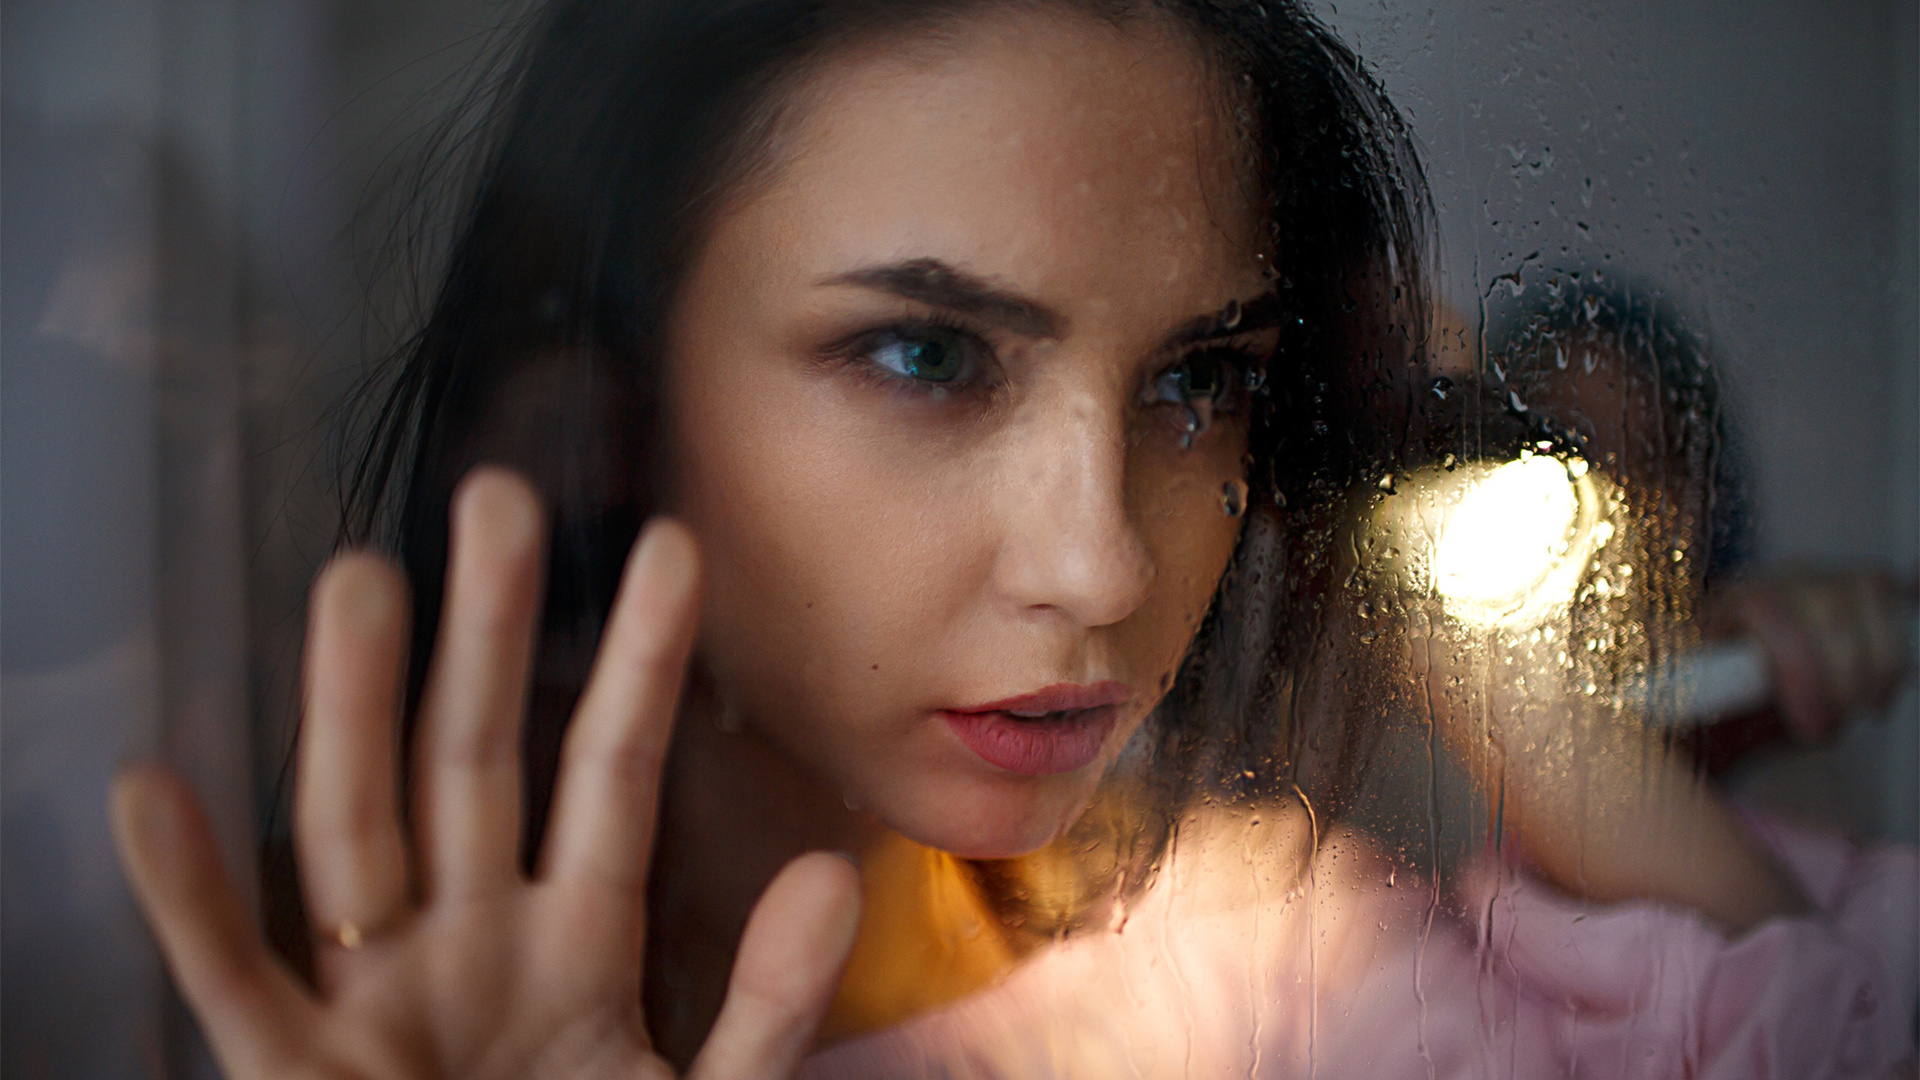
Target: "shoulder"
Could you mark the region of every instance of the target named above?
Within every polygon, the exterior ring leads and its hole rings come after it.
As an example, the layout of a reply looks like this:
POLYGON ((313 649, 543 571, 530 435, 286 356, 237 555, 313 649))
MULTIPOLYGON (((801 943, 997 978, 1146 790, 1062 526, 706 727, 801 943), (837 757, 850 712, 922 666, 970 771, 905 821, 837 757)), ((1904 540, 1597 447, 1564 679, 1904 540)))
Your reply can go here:
POLYGON ((1209 809, 1182 819, 1154 880, 1102 929, 1075 935, 1039 953, 998 985, 885 1032, 831 1048, 811 1061, 806 1076, 920 1076, 955 1072, 980 1076, 1268 1075, 1254 1065, 1305 1064, 1326 1032, 1326 1012, 1368 1004, 1367 984, 1409 986, 1424 892, 1402 877, 1392 889, 1390 864, 1358 836, 1338 829, 1316 840, 1310 818, 1297 807, 1209 809))

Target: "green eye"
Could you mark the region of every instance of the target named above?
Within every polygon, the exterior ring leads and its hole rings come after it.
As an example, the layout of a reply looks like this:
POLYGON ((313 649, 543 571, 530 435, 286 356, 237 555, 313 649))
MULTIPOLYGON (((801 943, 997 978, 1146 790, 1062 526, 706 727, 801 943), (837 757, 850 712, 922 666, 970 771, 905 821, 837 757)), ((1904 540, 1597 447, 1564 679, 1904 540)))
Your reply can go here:
POLYGON ((963 333, 945 328, 931 327, 907 332, 890 333, 871 349, 868 356, 875 364, 901 377, 928 383, 950 383, 968 374, 972 352, 971 343, 963 333))

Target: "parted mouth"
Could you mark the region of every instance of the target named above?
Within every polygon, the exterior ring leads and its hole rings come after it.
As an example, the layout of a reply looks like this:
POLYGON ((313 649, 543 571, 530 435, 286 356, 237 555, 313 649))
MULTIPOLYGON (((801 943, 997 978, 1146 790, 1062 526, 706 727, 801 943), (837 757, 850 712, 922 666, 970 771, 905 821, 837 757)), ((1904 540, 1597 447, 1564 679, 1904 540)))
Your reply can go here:
POLYGON ((1119 707, 1113 704, 1094 707, 1040 711, 1031 710, 945 711, 940 714, 959 741, 985 762, 1007 772, 1030 776, 1048 776, 1077 771, 1097 760, 1119 721, 1119 707))
POLYGON ((1115 680, 1107 680, 1092 684, 1058 683, 1024 694, 984 703, 956 708, 948 711, 964 714, 1003 713, 1019 719, 1036 719, 1123 704, 1133 696, 1128 684, 1115 680))

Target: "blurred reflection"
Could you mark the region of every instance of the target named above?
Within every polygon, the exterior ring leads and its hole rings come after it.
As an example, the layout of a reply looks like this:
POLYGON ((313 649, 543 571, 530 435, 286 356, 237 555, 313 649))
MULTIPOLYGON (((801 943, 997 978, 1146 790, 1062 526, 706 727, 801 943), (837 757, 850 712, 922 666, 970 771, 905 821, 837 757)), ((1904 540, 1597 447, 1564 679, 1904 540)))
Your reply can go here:
POLYGON ((1567 893, 1603 901, 1647 894, 1687 904, 1738 925, 1755 891, 1771 890, 1788 905, 1797 888, 1775 868, 1731 891, 1714 883, 1743 877, 1726 859, 1767 858, 1694 775, 1699 763, 1715 771, 1758 744, 1775 716, 1798 715, 1806 739, 1830 735, 1837 717, 1884 705, 1911 670, 1913 597, 1884 570, 1830 575, 1822 582, 1727 579, 1749 541, 1737 449, 1708 354, 1659 293, 1577 269, 1525 278, 1532 297, 1490 331, 1484 380, 1458 359, 1441 353, 1436 380, 1437 465, 1417 467, 1380 497, 1358 544, 1369 586, 1402 619, 1384 624, 1403 639, 1421 691, 1417 701, 1490 804, 1489 841, 1512 835, 1532 865, 1567 893), (1743 706, 1762 715, 1721 721, 1676 745, 1661 728, 1712 721, 1743 706), (1735 644, 1701 649, 1707 634, 1740 638, 1735 644), (1725 615, 1730 602, 1775 623, 1725 615), (1794 615, 1774 598, 1794 594, 1803 597, 1794 615))
MULTIPOLYGON (((1535 254, 1487 286, 1483 332, 1429 331, 1433 257, 1419 143, 1368 67, 1295 3, 744 0, 723 5, 560 0, 534 9, 435 140, 401 232, 422 253, 421 310, 355 404, 341 492, 345 536, 374 551, 335 559, 314 589, 291 837, 274 836, 265 885, 278 959, 259 940, 181 786, 156 769, 127 772, 113 804, 125 869, 228 1073, 625 1072, 821 1076, 1734 1076, 1875 1073, 1912 1061, 1920 868, 1911 850, 1861 847, 1733 806, 1700 775, 1755 744, 1753 723, 1815 741, 1908 681, 1913 587, 1880 570, 1733 579, 1751 553, 1742 455, 1713 354, 1665 297, 1609 269, 1545 269, 1535 254), (1378 828, 1392 795, 1414 802, 1427 853, 1378 828), (1680 720, 1739 699, 1765 709, 1679 737, 1680 720), (1447 817, 1468 817, 1470 860, 1440 857, 1447 817)), ((235 645, 240 619, 231 259, 192 178, 157 155, 158 227, 31 265, 32 379, 90 378, 98 354, 149 363, 123 425, 156 427, 162 462, 123 494, 161 506, 111 577, 56 582, 10 553, 7 633, 9 912, 22 877, 72 896, 52 806, 73 766, 21 772, 15 747, 41 747, 128 642, 130 729, 221 802, 227 863, 245 865, 231 807, 247 784, 235 645)), ((9 466, 63 444, 52 411, 9 418, 9 466)), ((8 953, 46 971, 78 933, 41 939, 9 914, 8 953)), ((40 516, 18 532, 46 565, 76 530, 40 516)), ((99 806, 105 757, 94 749, 77 799, 99 806)), ((1506 147, 1518 169, 1551 172, 1553 153, 1506 147)), ((67 505, 9 475, 8 501, 67 505)), ((9 1065, 37 1033, 9 1020, 9 1065)))
POLYGON ((1528 304, 1509 303, 1488 347, 1492 372, 1509 409, 1527 410, 1536 429, 1561 431, 1661 508, 1673 564, 1692 568, 1674 583, 1680 594, 1648 608, 1649 618, 1676 617, 1721 644, 1707 649, 1676 637, 1664 657, 1621 687, 1624 699, 1666 723, 1745 722, 1700 736, 1695 747, 1718 770, 1735 744, 1754 749, 1759 739, 1791 735, 1804 743, 1830 739, 1844 719, 1884 710, 1912 664, 1916 606, 1912 568, 1798 569, 1756 574, 1751 564, 1753 509, 1743 441, 1719 389, 1720 374, 1688 320, 1657 289, 1588 269, 1534 280, 1528 304))

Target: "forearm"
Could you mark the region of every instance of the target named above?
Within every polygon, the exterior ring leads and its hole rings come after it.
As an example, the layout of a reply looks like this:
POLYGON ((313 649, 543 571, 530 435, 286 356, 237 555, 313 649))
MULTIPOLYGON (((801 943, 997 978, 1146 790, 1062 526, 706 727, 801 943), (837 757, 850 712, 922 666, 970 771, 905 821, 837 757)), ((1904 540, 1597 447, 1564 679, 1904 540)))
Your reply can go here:
POLYGON ((1739 933, 1773 917, 1803 913, 1809 904, 1797 885, 1756 840, 1730 805, 1694 774, 1689 763, 1650 732, 1623 724, 1593 726, 1579 740, 1570 740, 1569 767, 1562 768, 1547 756, 1523 751, 1505 754, 1500 776, 1487 778, 1499 786, 1509 832, 1541 874, 1561 889, 1600 904, 1647 898, 1689 907, 1739 933))
POLYGON ((1583 695, 1560 695, 1547 688, 1528 695, 1491 690, 1474 716, 1459 710, 1436 709, 1450 745, 1498 807, 1503 828, 1544 878, 1571 895, 1603 904, 1646 899, 1687 906, 1739 933, 1773 917, 1803 913, 1809 905, 1797 885, 1751 834, 1732 807, 1694 771, 1690 759, 1631 714, 1618 713, 1583 695))

